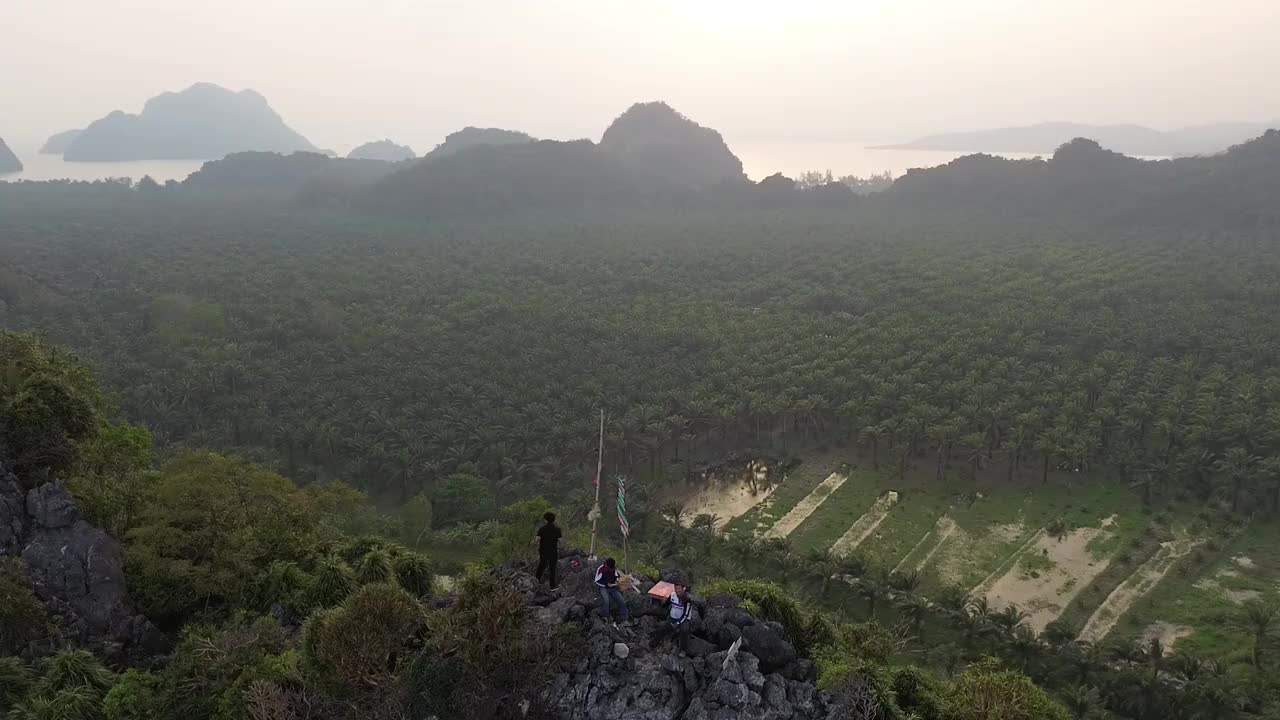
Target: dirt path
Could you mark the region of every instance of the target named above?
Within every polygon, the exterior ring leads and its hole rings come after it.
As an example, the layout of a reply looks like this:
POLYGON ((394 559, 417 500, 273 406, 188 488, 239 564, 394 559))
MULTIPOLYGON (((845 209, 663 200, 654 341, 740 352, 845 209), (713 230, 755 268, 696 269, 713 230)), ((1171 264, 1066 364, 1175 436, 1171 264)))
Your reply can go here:
POLYGON ((765 501, 777 486, 770 486, 752 495, 750 485, 745 482, 736 482, 729 484, 713 482, 700 490, 684 504, 685 516, 683 523, 688 524, 699 514, 710 514, 716 516, 716 529, 721 529, 729 522, 735 518, 746 513, 758 504, 765 501))
POLYGON ((832 473, 803 499, 762 535, 767 538, 784 538, 788 536, 823 504, 830 495, 848 480, 848 474, 832 473))
POLYGON ((1112 592, 1089 619, 1078 637, 1080 641, 1098 642, 1106 636, 1130 607, 1158 584, 1180 559, 1187 555, 1203 541, 1183 537, 1162 544, 1160 549, 1112 592))
POLYGON ((1038 532, 1036 542, 1019 555, 1013 566, 987 589, 986 597, 993 608, 1002 609, 1014 605, 1029 614, 1026 624, 1038 634, 1050 623, 1058 618, 1069 603, 1107 567, 1109 560, 1094 560, 1087 546, 1093 539, 1111 534, 1104 529, 1088 527, 1074 530, 1059 540, 1038 532))
POLYGON ((831 552, 837 556, 842 557, 849 555, 878 528, 898 500, 898 493, 890 491, 875 502, 872 507, 857 520, 831 547, 831 552))

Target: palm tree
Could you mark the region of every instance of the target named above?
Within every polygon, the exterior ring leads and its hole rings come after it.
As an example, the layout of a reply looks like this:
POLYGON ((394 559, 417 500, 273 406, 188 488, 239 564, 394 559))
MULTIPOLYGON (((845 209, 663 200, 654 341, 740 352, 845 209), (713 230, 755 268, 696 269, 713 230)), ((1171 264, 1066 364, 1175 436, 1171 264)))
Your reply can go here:
POLYGON ((1099 720, 1108 716, 1099 689, 1092 686, 1080 685, 1065 690, 1061 696, 1064 704, 1072 717, 1078 720, 1099 720))
POLYGON ((714 514, 708 513, 700 513, 694 517, 690 527, 711 536, 715 535, 720 521, 719 517, 714 514))
POLYGON ((1255 600, 1247 603, 1244 609, 1244 622, 1253 635, 1252 660, 1255 668, 1261 669, 1263 657, 1263 650, 1269 638, 1271 630, 1280 608, 1255 600))
POLYGON ((1025 673, 1028 667, 1037 656, 1042 648, 1033 630, 1025 625, 1017 625, 1011 633, 1007 641, 1008 651, 1019 659, 1019 669, 1025 673))
POLYGON ((1031 616, 1027 613, 1022 611, 1015 605, 1011 604, 1003 610, 990 615, 991 622, 1007 632, 1012 632, 1031 616))
POLYGON ((663 515, 671 521, 674 526, 679 527, 683 527, 683 519, 685 515, 685 508, 683 503, 679 502, 672 502, 663 506, 661 511, 663 515))
POLYGON ((886 598, 886 590, 883 585, 870 578, 864 577, 858 579, 855 583, 855 587, 858 595, 867 601, 868 615, 869 620, 874 621, 876 617, 877 606, 880 600, 886 598))
POLYGON ((1249 453, 1245 448, 1234 447, 1229 449, 1223 457, 1215 463, 1215 471, 1228 483, 1231 502, 1232 512, 1238 512, 1240 500, 1243 492, 1255 475, 1256 467, 1261 459, 1249 453))
POLYGON ((901 615, 919 640, 923 640, 923 627, 931 608, 929 601, 921 596, 914 594, 906 594, 899 598, 896 605, 901 615))
POLYGON ((806 572, 812 580, 818 584, 818 590, 817 597, 821 600, 826 599, 831 579, 840 573, 840 559, 829 549, 813 548, 804 557, 806 572))
POLYGON ((890 573, 888 577, 888 585, 894 590, 905 593, 913 593, 920 587, 921 579, 919 572, 912 570, 910 571, 895 571, 890 573))

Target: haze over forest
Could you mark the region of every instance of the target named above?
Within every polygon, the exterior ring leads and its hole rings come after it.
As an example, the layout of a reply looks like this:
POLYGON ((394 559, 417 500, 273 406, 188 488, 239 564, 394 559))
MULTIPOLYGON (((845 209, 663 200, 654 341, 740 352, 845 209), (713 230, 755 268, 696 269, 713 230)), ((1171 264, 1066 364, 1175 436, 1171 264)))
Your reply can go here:
POLYGON ((576 1, 378 3, 234 0, 213 4, 177 5, 151 0, 122 0, 106 6, 65 0, 0 4, 0 25, 9 31, 0 52, 0 97, 5 98, 0 137, 33 149, 55 132, 83 126, 115 109, 136 113, 147 98, 200 81, 261 92, 303 137, 344 154, 361 143, 386 137, 415 148, 430 148, 461 126, 504 127, 555 140, 591 137, 621 109, 638 100, 661 98, 736 142, 760 138, 837 138, 890 143, 935 133, 1056 121, 1144 125, 1161 130, 1226 121, 1269 121, 1280 117, 1280 89, 1270 76, 1280 62, 1274 31, 1280 23, 1280 6, 1268 0, 1207 4, 1193 0, 1147 0, 1034 3, 988 0, 965 3, 918 0, 888 3, 818 1, 791 7, 762 0, 607 4, 576 1))
POLYGON ((90 4, 51 0, 0 8, 0 97, 0 651, 0 720, 1278 720, 1280 713, 1280 147, 1276 3, 938 1, 773 3, 719 0, 623 4, 235 0, 188 7, 158 0, 90 4), (839 171, 837 140, 869 152, 934 160, 868 176, 839 171), (752 137, 777 139, 782 168, 746 158, 752 137), (872 138, 941 151, 864 148, 872 138))

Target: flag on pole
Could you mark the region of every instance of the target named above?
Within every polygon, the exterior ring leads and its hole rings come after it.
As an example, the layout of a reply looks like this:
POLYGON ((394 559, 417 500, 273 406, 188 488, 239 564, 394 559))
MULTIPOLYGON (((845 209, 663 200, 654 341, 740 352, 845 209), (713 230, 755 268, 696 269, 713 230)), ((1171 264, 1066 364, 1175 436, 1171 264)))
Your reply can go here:
POLYGON ((618 492, 617 507, 619 526, 624 538, 629 537, 629 526, 625 512, 625 478, 619 475, 617 479, 618 487, 618 492))

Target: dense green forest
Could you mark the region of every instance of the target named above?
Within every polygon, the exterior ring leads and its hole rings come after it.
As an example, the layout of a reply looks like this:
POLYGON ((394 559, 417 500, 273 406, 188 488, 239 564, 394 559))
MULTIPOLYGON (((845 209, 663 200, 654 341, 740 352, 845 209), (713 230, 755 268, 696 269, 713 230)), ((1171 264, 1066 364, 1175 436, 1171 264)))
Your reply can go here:
MULTIPOLYGON (((24 584, 21 562, 0 567, 6 605, 0 626, 0 705, 12 718, 301 717, 512 717, 542 687, 582 656, 597 662, 609 628, 589 620, 591 590, 549 640, 540 620, 557 601, 524 587, 527 539, 546 507, 558 509, 571 546, 586 546, 599 413, 605 411, 605 472, 629 478, 630 562, 643 577, 690 576, 699 589, 731 591, 744 612, 777 624, 796 656, 787 681, 817 683, 840 718, 1273 718, 1280 710, 1274 681, 1275 587, 1252 588, 1195 620, 1233 628, 1183 650, 1135 632, 1091 640, 1086 627, 1149 566, 1153 586, 1203 589, 1254 567, 1270 582, 1269 533, 1280 517, 1280 272, 1271 202, 1263 191, 1231 192, 1273 175, 1275 133, 1220 157, 1148 165, 1075 142, 1050 160, 1020 163, 977 157, 902 178, 880 194, 860 198, 843 182, 686 178, 672 187, 616 169, 621 156, 680 155, 662 136, 601 145, 539 142, 473 148, 400 169, 313 156, 250 154, 211 164, 186 183, 23 183, 0 186, 0 324, 70 349, 68 357, 22 335, 4 335, 0 465, 13 473, 1 511, 46 519, 28 495, 59 480, 88 520, 118 540, 131 604, 173 647, 140 652, 147 625, 131 619, 127 639, 101 643, 24 584), (920 572, 946 537, 916 565, 903 565, 942 523, 986 494, 1020 497, 1018 530, 976 579, 920 572), (989 584, 1023 566, 1031 578, 1054 563, 1022 552, 1042 538, 1067 540, 1080 531, 1102 565, 1052 623, 1031 628, 1029 607, 991 605, 989 584), (749 458, 775 460, 774 501, 731 522, 684 509, 707 471, 749 458), (913 491, 922 520, 903 523, 910 550, 837 552, 881 487, 913 491), (761 524, 809 501, 832 455, 851 481, 794 539, 761 524), (1109 535, 1089 524, 1118 509, 1129 515, 1109 535), (1045 504, 1020 535, 1027 502, 1045 504), (462 579, 459 592, 444 596, 444 577, 462 579)), ((1144 625, 1163 617, 1152 601, 1135 613, 1144 625)), ((700 640, 725 646, 725 636, 699 626, 700 640)), ((15 532, 0 522, 0 552, 15 532)), ((680 118, 681 133, 707 135, 680 118)), ((615 553, 616 531, 600 538, 615 553)))
POLYGON ((1009 477, 1044 479, 1051 468, 1107 471, 1152 493, 1224 494, 1235 508, 1256 498, 1272 511, 1280 498, 1278 332, 1272 316, 1280 271, 1267 233, 1141 233, 1091 229, 971 226, 903 227, 782 217, 619 225, 431 226, 161 210, 89 218, 9 213, 1 294, 9 327, 38 330, 84 354, 118 398, 126 416, 149 423, 161 443, 236 450, 303 480, 341 477, 382 497, 403 500, 460 471, 486 479, 500 500, 581 490, 594 457, 596 411, 607 410, 607 465, 628 473, 656 473, 687 454, 813 442, 859 444, 875 463, 930 463, 943 481, 950 466, 1006 468, 1009 477))
MULTIPOLYGON (((39 653, 46 635, 59 636, 58 621, 23 582, 21 562, 1 567, 0 708, 12 720, 121 720, 137 718, 324 718, 485 717, 563 717, 543 688, 610 635, 605 622, 565 621, 548 634, 546 611, 525 609, 533 598, 477 565, 449 599, 433 594, 441 565, 413 550, 424 516, 407 510, 397 518, 380 517, 362 494, 336 481, 299 487, 271 471, 212 453, 185 452, 156 466, 145 429, 115 423, 91 376, 67 356, 26 337, 5 333, 0 340, 8 380, 0 397, 0 445, 21 486, 36 490, 54 474, 69 482, 86 514, 121 537, 131 596, 141 610, 170 630, 177 643, 165 655, 109 668, 84 647, 64 646, 39 653)), ((879 572, 826 558, 796 559, 781 546, 738 543, 668 521, 660 529, 672 559, 679 562, 694 551, 749 557, 754 571, 801 588, 813 604, 801 603, 770 581, 706 579, 706 593, 727 593, 774 626, 813 668, 831 718, 935 718, 939 720, 1108 718, 1227 718, 1267 707, 1272 688, 1265 680, 1263 640, 1254 645, 1254 666, 1233 668, 1187 655, 1168 655, 1156 641, 1142 647, 1088 645, 1056 631, 1037 638, 1023 626, 1017 609, 999 612, 955 592, 931 602, 916 594, 912 575, 879 572), (866 610, 864 622, 821 612, 841 592, 866 610), (826 580, 842 570, 864 576, 842 591, 826 580), (1029 679, 1051 688, 1057 701, 1029 679)), ((484 563, 516 557, 546 502, 534 499, 506 507, 496 528, 481 544, 484 563)), ((705 665, 670 659, 691 683, 705 665)), ((593 674, 618 672, 592 655, 593 674)), ((713 606, 707 618, 742 617, 713 606)), ((1260 639, 1274 615, 1258 615, 1260 639)))

